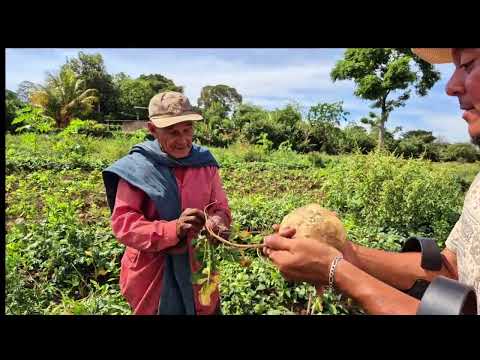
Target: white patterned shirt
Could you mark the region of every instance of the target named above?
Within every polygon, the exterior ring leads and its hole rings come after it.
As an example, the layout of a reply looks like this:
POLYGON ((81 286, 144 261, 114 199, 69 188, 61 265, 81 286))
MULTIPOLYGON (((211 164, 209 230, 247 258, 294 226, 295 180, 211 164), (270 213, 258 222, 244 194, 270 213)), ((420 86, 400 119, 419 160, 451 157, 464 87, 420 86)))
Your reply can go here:
POLYGON ((446 247, 453 252, 456 253, 459 281, 464 284, 474 287, 477 297, 477 313, 480 314, 480 172, 472 183, 466 195, 461 216, 449 236, 446 242, 446 247))

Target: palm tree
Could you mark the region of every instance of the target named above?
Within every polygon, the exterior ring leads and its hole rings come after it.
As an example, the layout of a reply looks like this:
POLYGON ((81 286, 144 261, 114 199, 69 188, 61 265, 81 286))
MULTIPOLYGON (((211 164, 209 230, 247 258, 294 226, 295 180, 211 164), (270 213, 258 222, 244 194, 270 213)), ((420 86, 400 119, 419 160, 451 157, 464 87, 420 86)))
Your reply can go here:
POLYGON ((33 91, 30 98, 32 104, 42 107, 45 111, 45 113, 55 119, 57 127, 62 128, 67 127, 72 118, 81 114, 85 115, 92 111, 94 106, 99 101, 97 89, 84 89, 84 81, 78 78, 72 70, 67 68, 63 68, 58 75, 48 74, 45 86, 39 86, 37 90, 33 91))

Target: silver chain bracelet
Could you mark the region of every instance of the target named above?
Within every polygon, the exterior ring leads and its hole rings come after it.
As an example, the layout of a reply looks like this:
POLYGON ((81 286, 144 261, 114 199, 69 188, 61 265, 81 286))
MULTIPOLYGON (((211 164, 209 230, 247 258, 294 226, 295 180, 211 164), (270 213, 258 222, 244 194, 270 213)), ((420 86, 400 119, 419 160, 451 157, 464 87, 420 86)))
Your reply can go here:
POLYGON ((334 281, 335 270, 337 265, 339 261, 343 259, 343 255, 339 255, 335 257, 331 264, 329 274, 328 282, 328 286, 332 289, 333 289, 334 281))

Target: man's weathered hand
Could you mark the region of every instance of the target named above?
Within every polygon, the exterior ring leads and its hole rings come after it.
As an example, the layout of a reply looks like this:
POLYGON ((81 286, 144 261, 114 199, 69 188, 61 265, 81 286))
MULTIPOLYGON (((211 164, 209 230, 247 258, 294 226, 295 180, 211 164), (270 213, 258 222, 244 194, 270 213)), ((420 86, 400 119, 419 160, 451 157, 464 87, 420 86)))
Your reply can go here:
MULTIPOLYGON (((221 217, 217 215, 214 215, 209 217, 206 223, 206 227, 207 227, 212 230, 215 234, 223 238, 224 239, 228 239, 230 235, 230 231, 229 230, 223 223, 223 221, 221 217)), ((214 244, 218 244, 219 242, 216 238, 212 237, 208 232, 207 235, 208 240, 214 244)))
POLYGON ((196 209, 186 208, 182 213, 177 221, 176 229, 177 231, 177 237, 182 241, 186 239, 188 234, 194 237, 198 235, 205 223, 205 218, 204 214, 202 210, 196 209))
POLYGON ((358 267, 361 268, 356 252, 356 245, 350 241, 348 239, 342 249, 342 253, 345 260, 358 267))
MULTIPOLYGON (((356 252, 355 244, 348 240, 342 248, 342 252, 344 259, 356 266, 360 267, 359 261, 357 257, 356 252)), ((295 229, 286 227, 279 235, 288 238, 292 238, 295 234, 295 229)), ((274 224, 272 227, 276 234, 277 232, 278 234, 280 226, 278 224, 274 224)), ((263 254, 267 256, 270 251, 269 247, 263 247, 263 254)))
MULTIPOLYGON (((278 268, 284 277, 289 280, 296 281, 305 281, 319 287, 328 284, 328 276, 331 264, 335 256, 342 254, 337 249, 324 243, 310 239, 304 238, 286 237, 277 233, 266 237, 264 242, 266 246, 265 253, 278 268)), ((285 231, 287 235, 291 235, 293 230, 289 229, 291 231, 285 231)))
MULTIPOLYGON (((277 232, 281 236, 287 238, 291 238, 295 235, 296 231, 296 229, 287 227, 288 228, 283 229, 282 232, 279 233, 279 231, 280 225, 278 224, 274 224, 272 227, 276 234, 277 232)), ((270 252, 270 249, 267 247, 263 247, 263 249, 262 250, 264 255, 268 256, 270 252)))

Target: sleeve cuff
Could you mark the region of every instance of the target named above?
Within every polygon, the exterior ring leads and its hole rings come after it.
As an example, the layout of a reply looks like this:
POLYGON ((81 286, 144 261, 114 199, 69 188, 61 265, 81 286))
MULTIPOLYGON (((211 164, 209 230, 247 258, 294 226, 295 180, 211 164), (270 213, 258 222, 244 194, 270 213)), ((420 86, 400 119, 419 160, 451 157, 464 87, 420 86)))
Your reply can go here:
POLYGON ((176 229, 177 225, 177 220, 173 220, 168 222, 163 226, 165 226, 164 231, 165 229, 165 235, 167 239, 167 241, 170 246, 174 246, 178 244, 179 240, 177 236, 177 233, 176 229))

